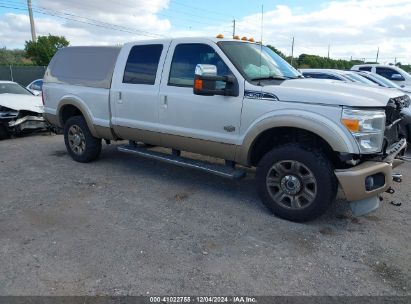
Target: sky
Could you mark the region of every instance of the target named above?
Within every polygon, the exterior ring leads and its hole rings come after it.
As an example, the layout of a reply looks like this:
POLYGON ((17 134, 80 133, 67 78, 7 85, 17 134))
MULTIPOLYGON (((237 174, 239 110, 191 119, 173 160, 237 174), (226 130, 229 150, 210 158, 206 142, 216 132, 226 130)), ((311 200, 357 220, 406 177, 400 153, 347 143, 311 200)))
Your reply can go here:
MULTIPOLYGON (((263 43, 273 45, 287 55, 291 55, 292 38, 295 38, 294 56, 304 53, 326 56, 330 45, 330 58, 345 59, 363 59, 374 62, 379 48, 379 61, 383 63, 395 62, 411 63, 411 0, 352 0, 322 1, 290 0, 286 1, 266 0, 208 0, 204 1, 184 0, 32 0, 37 35, 55 35, 64 36, 69 40, 71 45, 114 45, 136 40, 169 37, 204 36, 214 36, 221 33, 227 37, 232 36, 234 18, 236 22, 236 34, 260 40, 263 32, 263 43), (264 12, 262 21, 262 6, 264 12)), ((15 48, 23 48, 25 40, 31 40, 30 27, 26 0, 0 0, 0 47, 15 48)))

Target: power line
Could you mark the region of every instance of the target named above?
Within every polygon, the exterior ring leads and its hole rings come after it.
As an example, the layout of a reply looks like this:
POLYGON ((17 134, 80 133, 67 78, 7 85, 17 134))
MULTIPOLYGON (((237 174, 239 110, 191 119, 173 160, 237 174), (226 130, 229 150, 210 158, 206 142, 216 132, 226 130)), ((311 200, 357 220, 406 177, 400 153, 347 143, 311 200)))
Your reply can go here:
MULTIPOLYGON (((128 33, 135 34, 148 37, 166 37, 166 36, 146 31, 138 30, 105 22, 104 22, 86 17, 68 13, 55 11, 39 7, 37 8, 33 8, 33 11, 40 14, 51 16, 67 20, 95 26, 109 29, 128 33), (65 17, 69 15, 71 17, 65 17)), ((0 7, 23 11, 27 10, 24 8, 7 5, 0 5, 0 7)))
POLYGON ((188 5, 184 3, 178 2, 180 1, 171 0, 172 2, 172 3, 191 9, 198 10, 211 13, 220 15, 228 17, 230 15, 222 13, 218 11, 214 11, 202 8, 189 5, 188 5))

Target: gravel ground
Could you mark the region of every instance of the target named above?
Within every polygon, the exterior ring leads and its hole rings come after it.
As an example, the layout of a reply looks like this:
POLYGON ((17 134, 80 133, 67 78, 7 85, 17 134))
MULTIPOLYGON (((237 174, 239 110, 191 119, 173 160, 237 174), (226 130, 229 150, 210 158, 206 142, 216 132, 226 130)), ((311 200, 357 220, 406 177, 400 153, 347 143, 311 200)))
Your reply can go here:
POLYGON ((244 180, 234 182, 209 174, 120 153, 115 150, 116 145, 105 146, 100 159, 96 162, 88 164, 75 163, 66 153, 62 136, 38 135, 0 141, 0 295, 150 295, 157 294, 194 295, 239 294, 262 295, 411 295, 411 227, 409 221, 411 212, 410 197, 411 164, 405 164, 397 170, 404 174, 404 183, 396 185, 397 192, 393 195, 384 194, 385 200, 377 211, 366 217, 353 218, 348 205, 340 194, 327 213, 318 220, 303 224, 292 223, 272 216, 259 201, 254 187, 252 171, 244 180), (403 204, 399 207, 389 204, 390 199, 403 204))

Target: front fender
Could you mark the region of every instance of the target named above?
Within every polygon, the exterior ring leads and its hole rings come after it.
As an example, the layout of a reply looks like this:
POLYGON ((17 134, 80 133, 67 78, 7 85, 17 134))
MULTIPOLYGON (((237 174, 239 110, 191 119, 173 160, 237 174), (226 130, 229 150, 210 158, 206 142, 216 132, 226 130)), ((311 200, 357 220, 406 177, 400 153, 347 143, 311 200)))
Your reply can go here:
POLYGON ((282 127, 288 127, 297 128, 312 132, 326 141, 334 151, 345 153, 359 154, 359 148, 353 136, 341 125, 327 117, 313 112, 305 111, 294 109, 288 109, 284 110, 278 110, 267 113, 252 123, 245 133, 243 141, 236 155, 236 162, 249 165, 253 145, 258 137, 265 131, 273 128, 282 127))
POLYGON ((66 95, 61 98, 61 99, 58 104, 57 111, 60 124, 63 128, 64 125, 62 121, 62 111, 65 105, 70 105, 74 106, 79 109, 85 119, 87 123, 87 125, 90 131, 94 137, 98 137, 98 134, 95 128, 92 117, 90 109, 87 107, 86 103, 76 96, 74 95, 66 95))

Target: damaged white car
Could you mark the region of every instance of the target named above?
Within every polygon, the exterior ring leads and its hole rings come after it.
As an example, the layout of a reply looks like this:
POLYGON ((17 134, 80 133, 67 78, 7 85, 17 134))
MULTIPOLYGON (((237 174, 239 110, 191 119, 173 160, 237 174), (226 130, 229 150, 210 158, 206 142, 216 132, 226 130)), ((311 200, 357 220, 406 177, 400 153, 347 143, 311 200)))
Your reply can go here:
POLYGON ((0 81, 0 140, 8 138, 12 135, 17 135, 42 130, 48 129, 48 123, 44 120, 43 115, 44 110, 41 97, 34 95, 29 91, 15 82, 7 81, 0 81))

